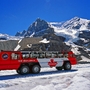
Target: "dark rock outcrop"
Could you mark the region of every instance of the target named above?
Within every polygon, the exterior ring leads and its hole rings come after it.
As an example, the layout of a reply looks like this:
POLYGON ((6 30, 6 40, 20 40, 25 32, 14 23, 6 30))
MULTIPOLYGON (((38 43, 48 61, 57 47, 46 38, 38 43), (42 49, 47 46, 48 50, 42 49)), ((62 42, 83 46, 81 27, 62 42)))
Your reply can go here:
POLYGON ((38 44, 33 44, 31 48, 25 48, 22 50, 35 51, 69 51, 70 49, 71 48, 64 43, 52 42, 51 42, 46 44, 42 43, 38 44))
POLYGON ((45 34, 47 35, 43 35, 42 37, 47 39, 48 40, 52 40, 60 42, 64 42, 66 38, 62 37, 63 36, 58 36, 54 34, 45 34))
POLYGON ((48 35, 44 35, 42 38, 44 39, 45 38, 49 41, 51 42, 47 43, 40 43, 40 42, 36 44, 32 44, 32 47, 30 48, 24 48, 23 50, 37 51, 41 51, 39 50, 44 51, 64 51, 62 50, 67 51, 69 51, 71 49, 69 45, 68 47, 64 42, 65 38, 64 38, 61 36, 57 36, 54 34, 46 34, 48 35))
POLYGON ((80 38, 89 39, 90 39, 90 31, 86 31, 88 30, 80 32, 78 37, 80 38))
POLYGON ((87 27, 89 30, 90 28, 90 22, 88 22, 87 27))
POLYGON ((80 46, 84 46, 88 48, 89 48, 90 44, 90 31, 82 31, 78 34, 80 35, 77 37, 81 38, 75 42, 74 41, 75 44, 80 46))
POLYGON ((15 36, 23 36, 28 32, 25 30, 22 31, 24 32, 17 32, 15 36))
POLYGON ((79 48, 79 50, 81 54, 78 56, 83 56, 89 58, 90 60, 89 52, 90 54, 90 51, 86 51, 86 48, 79 48))

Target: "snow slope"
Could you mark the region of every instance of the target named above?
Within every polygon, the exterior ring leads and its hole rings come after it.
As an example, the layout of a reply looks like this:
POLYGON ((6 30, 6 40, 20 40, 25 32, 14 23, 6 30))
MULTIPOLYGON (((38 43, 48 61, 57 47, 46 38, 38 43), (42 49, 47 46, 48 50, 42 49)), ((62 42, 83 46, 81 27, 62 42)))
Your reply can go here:
POLYGON ((81 53, 78 51, 78 49, 80 46, 79 45, 75 45, 74 41, 75 42, 78 42, 76 41, 81 40, 85 42, 89 42, 84 38, 81 38, 79 37, 80 33, 84 32, 82 31, 87 31, 88 32, 89 31, 90 33, 90 20, 85 19, 77 17, 75 17, 67 21, 62 23, 58 22, 52 22, 48 23, 50 24, 52 28, 54 28, 55 33, 56 35, 65 37, 66 39, 65 43, 70 46, 72 46, 72 51, 77 55, 81 53))
POLYGON ((12 36, 5 34, 1 34, 0 32, 0 38, 5 38, 7 40, 19 40, 23 38, 24 37, 20 37, 12 36))
POLYGON ((85 30, 90 31, 90 29, 88 28, 90 21, 90 20, 85 19, 77 17, 75 17, 63 23, 57 22, 50 22, 52 28, 54 28, 54 30, 56 34, 56 35, 65 37, 67 42, 68 41, 74 42, 78 40, 79 39, 78 36, 81 30, 82 31, 87 31, 85 30))
POLYGON ((15 70, 10 71, 6 70, 8 71, 0 71, 0 90, 90 90, 90 64, 79 64, 77 65, 72 67, 72 70, 68 71, 63 71, 65 70, 59 71, 58 71, 54 68, 44 68, 42 69, 40 74, 31 74, 25 75, 21 76, 23 75, 18 75, 15 70))

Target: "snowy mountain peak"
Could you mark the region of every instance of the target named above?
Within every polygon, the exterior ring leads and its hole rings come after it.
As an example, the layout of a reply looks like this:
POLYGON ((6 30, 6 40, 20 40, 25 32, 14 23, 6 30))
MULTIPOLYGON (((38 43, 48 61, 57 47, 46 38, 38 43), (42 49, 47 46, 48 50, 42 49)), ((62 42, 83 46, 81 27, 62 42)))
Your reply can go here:
POLYGON ((60 22, 60 25, 57 21, 57 23, 51 23, 53 22, 50 23, 54 29, 56 35, 61 36, 62 36, 67 39, 65 40, 70 42, 69 43, 75 42, 80 39, 81 35, 82 37, 86 37, 87 35, 88 34, 84 35, 83 31, 87 32, 88 30, 90 33, 90 20, 85 19, 77 17, 75 17, 61 24, 60 22), (79 33, 83 33, 83 35, 81 34, 79 33))
POLYGON ((90 29, 90 24, 89 26, 90 20, 84 19, 77 17, 75 17, 71 19, 62 24, 63 25, 59 28, 64 29, 70 29, 68 30, 73 29, 85 30, 90 29))
POLYGON ((75 17, 70 20, 74 21, 79 21, 81 19, 79 17, 75 17))
POLYGON ((26 32, 25 30, 21 33, 17 33, 16 36, 22 36, 27 37, 31 37, 36 36, 34 37, 38 36, 42 36, 47 33, 53 33, 55 31, 50 27, 49 23, 44 20, 43 20, 39 18, 37 18, 36 21, 31 24, 27 30, 26 32))
POLYGON ((78 22, 83 22, 84 23, 90 21, 90 20, 88 20, 83 18, 77 17, 75 17, 67 21, 78 22))

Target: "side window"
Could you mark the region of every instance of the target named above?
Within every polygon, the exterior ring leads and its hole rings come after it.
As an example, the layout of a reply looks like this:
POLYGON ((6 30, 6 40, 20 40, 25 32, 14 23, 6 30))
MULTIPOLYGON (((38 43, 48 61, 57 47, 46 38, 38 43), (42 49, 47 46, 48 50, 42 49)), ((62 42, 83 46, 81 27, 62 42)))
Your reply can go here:
POLYGON ((53 52, 52 54, 52 58, 58 58, 58 52, 53 52))
POLYGON ((52 53, 50 52, 46 52, 46 58, 51 58, 52 57, 52 53))
POLYGON ((40 58, 45 58, 45 53, 40 53, 39 59, 40 58))
POLYGON ((11 57, 14 61, 15 60, 19 59, 19 54, 13 53, 12 52, 11 57))
POLYGON ((69 54, 64 54, 64 58, 65 56, 67 59, 68 55, 69 54))
POLYGON ((30 57, 29 53, 23 53, 22 55, 23 59, 26 59, 30 57))
POLYGON ((39 53, 37 52, 31 52, 30 55, 31 58, 38 58, 39 57, 39 53))
POLYGON ((59 52, 58 56, 59 58, 63 58, 63 54, 60 54, 59 52))

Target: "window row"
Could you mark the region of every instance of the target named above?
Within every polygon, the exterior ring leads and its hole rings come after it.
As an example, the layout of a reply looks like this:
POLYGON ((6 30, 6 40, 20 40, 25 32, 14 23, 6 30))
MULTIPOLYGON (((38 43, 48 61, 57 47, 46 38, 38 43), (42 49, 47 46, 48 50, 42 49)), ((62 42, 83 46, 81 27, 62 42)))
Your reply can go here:
POLYGON ((64 54, 52 53, 36 53, 38 54, 34 53, 29 53, 31 54, 27 53, 22 53, 22 57, 25 58, 55 58, 68 57, 68 54, 64 54))

